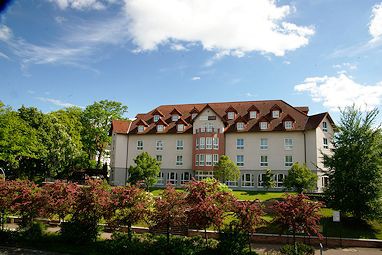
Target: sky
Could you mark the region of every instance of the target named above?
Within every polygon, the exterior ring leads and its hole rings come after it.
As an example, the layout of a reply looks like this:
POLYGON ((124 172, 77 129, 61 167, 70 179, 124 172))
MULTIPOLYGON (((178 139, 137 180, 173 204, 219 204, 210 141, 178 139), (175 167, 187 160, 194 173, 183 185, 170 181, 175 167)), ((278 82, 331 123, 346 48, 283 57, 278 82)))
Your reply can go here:
POLYGON ((11 2, 0 14, 0 100, 15 109, 22 105, 37 107, 45 113, 73 105, 83 107, 103 99, 119 101, 128 106, 126 117, 134 118, 137 113, 146 112, 160 105, 171 104, 281 99, 295 106, 309 106, 311 114, 328 111, 337 119, 341 108, 354 104, 364 110, 381 107, 382 99, 382 2, 369 0, 278 0, 50 0, 17 0, 11 2))

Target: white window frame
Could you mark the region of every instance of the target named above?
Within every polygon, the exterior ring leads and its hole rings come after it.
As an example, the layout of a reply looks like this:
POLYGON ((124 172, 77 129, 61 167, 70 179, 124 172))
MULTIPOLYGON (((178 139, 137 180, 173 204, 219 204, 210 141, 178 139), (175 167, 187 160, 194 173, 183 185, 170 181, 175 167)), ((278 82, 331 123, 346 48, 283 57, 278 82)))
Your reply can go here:
POLYGON ((177 132, 183 132, 184 130, 184 124, 178 124, 177 127, 177 132))
POLYGON ((159 115, 154 115, 154 119, 153 117, 154 122, 155 122, 159 121, 160 117, 159 115))
POLYGON ((195 119, 198 114, 196 113, 192 113, 191 118, 194 119, 195 119))
POLYGON ((208 123, 207 125, 206 123, 206 132, 213 132, 213 129, 214 127, 212 123, 208 123))
POLYGON ((163 156, 161 155, 156 155, 156 158, 157 162, 162 162, 163 158, 163 156))
POLYGON ((293 164, 293 156, 291 155, 285 155, 284 160, 284 166, 288 168, 289 166, 290 168, 293 164))
POLYGON ((165 184, 164 181, 164 174, 165 173, 161 172, 158 174, 157 181, 157 185, 164 185, 165 184))
POLYGON ((156 148, 156 151, 163 151, 164 148, 164 144, 162 140, 156 140, 155 144, 156 148))
POLYGON ((184 146, 184 141, 181 139, 177 140, 176 141, 176 150, 183 150, 184 146))
POLYGON ((163 132, 164 130, 164 125, 157 125, 157 132, 163 132))
POLYGON ((200 154, 199 157, 199 166, 204 166, 205 164, 205 154, 200 154))
POLYGON ((263 179, 265 178, 263 178, 265 175, 265 173, 262 173, 258 175, 258 181, 257 186, 262 188, 263 186, 264 188, 264 183, 263 179))
POLYGON ((205 149, 205 137, 200 137, 199 140, 200 138, 199 148, 201 149, 205 149))
POLYGON ((278 110, 273 110, 272 113, 272 118, 279 118, 280 116, 280 111, 278 110))
POLYGON ((260 128, 261 130, 265 130, 268 129, 268 122, 266 122, 262 121, 261 123, 260 121, 260 128))
POLYGON ((177 155, 176 158, 176 166, 182 166, 183 164, 183 155, 177 155))
POLYGON ((328 126, 326 121, 325 121, 323 122, 322 123, 322 128, 323 132, 328 132, 328 126))
POLYGON ((227 113, 227 117, 229 120, 233 120, 235 115, 235 113, 233 112, 229 112, 227 113))
POLYGON ((321 183, 323 188, 326 188, 328 186, 329 182, 329 176, 325 175, 323 176, 321 176, 321 183))
POLYGON ((167 177, 167 183, 172 183, 170 184, 176 185, 177 183, 177 173, 175 172, 168 172, 167 177))
POLYGON ((205 165, 208 166, 212 166, 212 154, 206 154, 205 157, 206 158, 205 165))
POLYGON ((236 158, 236 165, 240 167, 243 167, 244 165, 244 155, 237 155, 236 158))
POLYGON ((172 121, 177 121, 179 119, 179 115, 177 114, 173 114, 171 118, 172 118, 172 121))
POLYGON ((260 167, 268 167, 269 163, 268 156, 266 155, 261 155, 260 158, 260 167), (265 161, 263 160, 266 159, 265 161))
POLYGON ((138 128, 138 133, 140 133, 144 132, 144 126, 143 125, 139 125, 138 128))
POLYGON ((199 166, 199 154, 196 154, 195 157, 195 166, 199 166))
POLYGON ((206 137, 206 149, 212 149, 212 145, 213 147, 212 142, 213 142, 212 139, 213 141, 212 137, 206 137))
POLYGON ((287 129, 292 129, 293 127, 293 122, 291 121, 285 121, 284 124, 284 128, 287 129))
POLYGON ((242 138, 237 138, 236 143, 236 149, 244 149, 244 139, 242 138))
POLYGON ((261 138, 260 141, 260 150, 268 150, 269 145, 268 140, 268 138, 261 138), (265 143, 262 142, 265 141, 265 143))
POLYGON ((328 139, 324 137, 323 140, 323 148, 325 149, 329 149, 328 139))
POLYGON ((227 180, 226 183, 227 186, 230 187, 238 187, 238 180, 227 180))
POLYGON ((187 183, 191 180, 192 177, 190 172, 183 172, 181 175, 181 185, 183 185, 187 183), (189 178, 186 178, 186 174, 188 177, 189 178))
POLYGON ((213 140, 213 146, 214 150, 218 150, 219 148, 219 138, 218 137, 214 137, 213 140))
POLYGON ((285 186, 283 185, 285 180, 286 175, 284 174, 275 174, 274 177, 275 183, 275 187, 278 188, 282 188, 285 186), (281 182, 280 180, 281 178, 281 182))
POLYGON ((213 178, 214 176, 212 171, 196 171, 195 175, 195 179, 199 181, 207 178, 213 178))
POLYGON ((241 131, 244 130, 244 123, 243 122, 239 122, 236 124, 237 130, 241 131))
POLYGON ((254 187, 254 175, 250 173, 243 173, 241 176, 242 181, 241 184, 242 187, 254 187), (249 177, 249 181, 248 179, 247 177, 249 177))
POLYGON ((199 150, 199 138, 197 138, 195 139, 196 145, 195 143, 196 149, 197 150, 199 150))
POLYGON ((293 148, 293 139, 291 138, 284 138, 284 149, 287 150, 292 150, 293 148))
POLYGON ((143 150, 144 145, 143 140, 138 140, 137 143, 137 150, 143 150))
POLYGON ((213 154, 213 165, 216 165, 219 161, 219 155, 217 154, 213 154))
POLYGON ((250 119, 254 119, 257 118, 257 112, 255 111, 251 111, 249 112, 250 118, 250 119))

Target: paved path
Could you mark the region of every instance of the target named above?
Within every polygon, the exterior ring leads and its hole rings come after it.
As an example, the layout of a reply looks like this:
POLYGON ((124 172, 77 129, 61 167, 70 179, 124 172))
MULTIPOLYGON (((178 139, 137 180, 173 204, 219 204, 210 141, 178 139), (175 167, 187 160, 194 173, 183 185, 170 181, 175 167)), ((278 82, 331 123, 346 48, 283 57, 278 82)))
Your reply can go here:
POLYGON ((35 250, 18 248, 10 247, 1 247, 0 245, 0 255, 66 255, 61 253, 56 253, 43 251, 39 251, 35 250))

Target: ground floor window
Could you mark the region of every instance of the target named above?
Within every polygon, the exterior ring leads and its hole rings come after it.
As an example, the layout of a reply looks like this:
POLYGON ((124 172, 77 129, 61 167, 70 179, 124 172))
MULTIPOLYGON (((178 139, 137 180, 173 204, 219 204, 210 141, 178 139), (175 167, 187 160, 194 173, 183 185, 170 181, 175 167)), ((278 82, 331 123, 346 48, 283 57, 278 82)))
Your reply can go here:
POLYGON ((253 187, 254 185, 254 175, 249 173, 244 173, 246 174, 242 174, 242 181, 241 186, 244 187, 253 187))
POLYGON ((284 174, 277 174, 274 176, 276 187, 281 188, 279 187, 283 187, 285 176, 284 174))
POLYGON ((183 172, 181 175, 181 185, 185 184, 191 180, 191 174, 188 172, 183 172))
POLYGON ((161 172, 158 174, 157 185, 164 185, 164 174, 165 173, 161 172))
POLYGON ((177 183, 177 173, 173 172, 169 172, 168 175, 167 179, 167 183, 172 183, 170 184, 176 185, 177 183))
POLYGON ((214 176, 212 171, 196 171, 196 172, 195 176, 196 180, 202 180, 208 178, 213 178, 214 176))
POLYGON ((238 180, 228 180, 227 182, 226 180, 226 185, 229 187, 238 187, 238 180))
POLYGON ((265 178, 265 174, 259 174, 258 177, 258 185, 257 183, 258 187, 263 187, 264 185, 264 181, 263 181, 265 178))
POLYGON ((327 176, 323 176, 321 177, 322 183, 322 187, 325 188, 329 185, 329 177, 327 176))

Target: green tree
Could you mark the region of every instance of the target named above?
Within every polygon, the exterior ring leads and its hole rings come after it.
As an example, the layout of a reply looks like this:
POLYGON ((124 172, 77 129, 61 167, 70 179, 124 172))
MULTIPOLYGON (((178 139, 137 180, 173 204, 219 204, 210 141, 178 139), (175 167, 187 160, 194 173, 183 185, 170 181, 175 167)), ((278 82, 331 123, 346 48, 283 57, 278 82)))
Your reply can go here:
POLYGON ((154 185, 157 181, 157 176, 159 175, 160 171, 160 163, 154 158, 150 156, 147 152, 144 152, 140 154, 134 159, 135 165, 136 166, 130 166, 129 170, 130 176, 129 180, 128 181, 132 184, 136 184, 140 182, 144 185, 146 190, 148 191, 150 187, 154 185))
POLYGON ((266 170, 265 174, 262 175, 262 179, 263 185, 266 189, 267 190, 271 189, 269 188, 274 188, 275 186, 274 174, 273 174, 271 169, 266 169, 266 170))
POLYGON ((122 105, 122 103, 113 101, 106 100, 102 100, 91 105, 87 106, 83 113, 82 124, 83 122, 83 133, 82 135, 84 148, 88 155, 90 160, 91 159, 98 155, 97 168, 101 168, 101 159, 105 154, 105 149, 109 146, 111 142, 111 138, 109 135, 110 126, 113 119, 123 119, 123 114, 127 112, 127 106, 122 105))
POLYGON ((240 175, 240 171, 236 164, 227 156, 226 155, 222 155, 219 160, 215 167, 215 171, 214 172, 215 178, 219 179, 222 183, 226 183, 226 181, 231 180, 236 180, 238 179, 240 175))
POLYGON ((378 112, 376 109, 364 113, 352 106, 341 111, 341 117, 337 132, 334 137, 333 142, 334 149, 332 155, 324 155, 324 164, 331 170, 329 176, 329 186, 326 192, 332 207, 346 213, 350 213, 358 219, 370 219, 381 214, 382 202, 381 204, 382 181, 382 176, 381 172, 382 164, 382 141, 381 128, 374 125, 378 112))
POLYGON ((310 170, 305 164, 301 166, 297 161, 296 164, 295 162, 289 171, 288 169, 288 174, 286 178, 285 179, 284 184, 288 189, 292 189, 300 193, 305 192, 303 191, 313 190, 316 188, 317 180, 317 175, 310 170))

